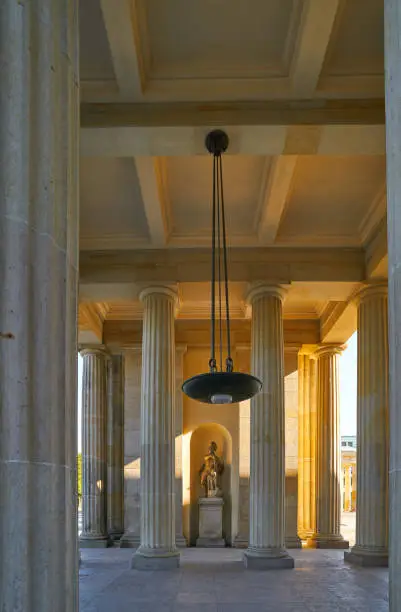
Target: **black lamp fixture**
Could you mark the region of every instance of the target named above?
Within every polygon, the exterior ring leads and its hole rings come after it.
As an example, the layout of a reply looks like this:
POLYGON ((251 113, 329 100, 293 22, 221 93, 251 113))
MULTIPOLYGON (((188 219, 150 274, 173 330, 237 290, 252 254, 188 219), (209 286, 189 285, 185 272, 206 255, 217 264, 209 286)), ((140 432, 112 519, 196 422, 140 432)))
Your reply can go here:
POLYGON ((230 323, 226 232, 222 168, 222 155, 227 149, 229 142, 227 134, 220 130, 214 130, 207 135, 205 143, 207 149, 213 156, 212 237, 211 315, 211 354, 209 362, 209 372, 197 375, 185 381, 182 386, 183 392, 192 399, 205 403, 214 404, 226 404, 235 403, 249 399, 258 393, 262 387, 262 382, 257 378, 249 374, 234 371, 234 366, 231 354, 230 323), (223 364, 223 298, 225 305, 227 355, 223 364), (216 326, 218 330, 218 355, 216 359, 216 326), (217 290, 217 305, 216 302, 216 288, 217 290))

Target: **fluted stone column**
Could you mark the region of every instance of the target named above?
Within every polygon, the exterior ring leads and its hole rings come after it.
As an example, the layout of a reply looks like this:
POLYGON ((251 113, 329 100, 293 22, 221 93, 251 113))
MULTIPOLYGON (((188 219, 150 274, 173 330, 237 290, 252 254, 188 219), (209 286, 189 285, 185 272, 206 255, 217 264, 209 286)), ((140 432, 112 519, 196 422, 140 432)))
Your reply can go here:
POLYGON ((385 82, 386 116, 387 214, 388 242, 389 332, 389 420, 390 442, 389 471, 389 602, 390 612, 398 612, 401 608, 401 520, 401 383, 401 228, 401 75, 401 44, 400 40, 401 22, 401 11, 400 0, 384 0, 385 44, 385 82))
POLYGON ((356 542, 351 551, 345 553, 345 560, 359 565, 384 566, 388 565, 388 384, 388 342, 387 283, 382 283, 362 289, 358 297, 358 366, 357 427, 357 490, 356 527, 356 542))
POLYGON ((245 567, 253 569, 285 569, 294 567, 294 561, 288 554, 284 547, 285 462, 284 409, 284 369, 282 308, 283 290, 279 287, 271 287, 260 285, 251 289, 248 299, 252 307, 252 329, 251 372, 263 381, 263 390, 251 400, 250 519, 249 547, 244 554, 245 567))
MULTIPOLYGON (((240 548, 247 548, 249 544, 249 503, 250 455, 250 412, 251 414, 250 399, 239 403, 239 480, 238 503, 238 530, 233 543, 233 547, 240 548)), ((235 362, 237 371, 250 373, 251 349, 250 345, 237 345, 235 362)))
POLYGON ((284 352, 284 368, 285 376, 284 380, 285 416, 285 547, 289 549, 302 548, 302 542, 298 535, 298 428, 298 374, 296 366, 297 362, 297 350, 288 347, 284 352))
POLYGON ((124 477, 123 473, 124 467, 124 356, 116 354, 111 356, 108 362, 108 381, 107 434, 107 530, 109 537, 113 540, 119 540, 124 532, 124 477))
POLYGON ((298 405, 299 409, 298 482, 298 533, 301 540, 306 540, 314 534, 316 529, 316 438, 317 416, 316 410, 317 388, 317 363, 313 347, 303 347, 299 353, 298 358, 298 405))
POLYGON ((344 540, 340 532, 341 502, 341 488, 340 484, 341 472, 341 460, 339 410, 339 357, 343 349, 341 346, 327 345, 320 348, 316 353, 318 359, 317 370, 317 430, 316 463, 317 474, 316 489, 316 530, 308 544, 317 548, 348 548, 349 543, 344 540))
POLYGON ((7 612, 75 612, 78 608, 77 573, 78 569, 76 465, 77 437, 76 419, 78 231, 78 135, 79 97, 77 0, 56 3, 46 0, 32 2, 0 1, 0 9, 0 371, 0 548, 2 555, 0 578, 0 610, 7 612))
POLYGON ((187 547, 187 542, 183 534, 182 506, 183 500, 182 465, 183 460, 182 451, 183 415, 183 398, 182 385, 184 381, 183 370, 183 366, 184 356, 187 349, 186 345, 176 346, 175 359, 175 451, 175 515, 176 545, 179 547, 187 547))
POLYGON ((142 376, 141 419, 141 544, 132 559, 132 568, 150 570, 158 569, 171 569, 179 567, 179 554, 175 542, 175 472, 174 468, 175 426, 175 345, 174 320, 177 297, 175 291, 166 287, 153 287, 143 290, 140 297, 144 305, 143 327, 142 376))
POLYGON ((81 352, 83 359, 82 404, 82 511, 83 525, 80 537, 80 548, 98 548, 107 547, 109 543, 107 532, 106 510, 107 504, 107 448, 106 443, 107 421, 107 364, 109 358, 103 346, 84 348, 81 352))

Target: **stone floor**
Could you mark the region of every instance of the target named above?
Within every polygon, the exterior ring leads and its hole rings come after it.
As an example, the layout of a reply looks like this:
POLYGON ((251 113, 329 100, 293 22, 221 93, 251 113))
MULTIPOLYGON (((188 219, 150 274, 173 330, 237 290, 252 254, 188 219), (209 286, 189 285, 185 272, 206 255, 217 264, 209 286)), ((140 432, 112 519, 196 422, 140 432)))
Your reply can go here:
POLYGON ((295 560, 295 570, 261 572, 244 570, 241 560, 243 552, 237 549, 185 549, 182 553, 180 570, 169 572, 140 572, 127 569, 133 550, 113 548, 105 550, 82 550, 82 564, 80 574, 80 612, 236 612, 335 612, 388 612, 387 590, 388 586, 388 573, 387 569, 357 568, 343 563, 343 551, 292 550, 295 560))

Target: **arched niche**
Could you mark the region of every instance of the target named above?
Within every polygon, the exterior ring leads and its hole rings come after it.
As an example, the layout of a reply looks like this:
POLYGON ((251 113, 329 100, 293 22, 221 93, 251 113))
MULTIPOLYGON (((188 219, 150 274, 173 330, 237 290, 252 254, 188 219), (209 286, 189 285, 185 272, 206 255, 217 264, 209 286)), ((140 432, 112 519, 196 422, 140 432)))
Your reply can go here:
POLYGON ((233 484, 232 437, 225 427, 216 423, 205 423, 196 428, 192 433, 190 441, 190 503, 189 526, 189 542, 191 546, 195 546, 199 531, 199 514, 198 503, 199 497, 203 497, 205 493, 200 483, 200 476, 199 471, 204 461, 204 457, 207 453, 210 441, 215 441, 217 445, 217 454, 223 458, 225 466, 224 471, 221 477, 221 486, 223 493, 224 504, 223 511, 223 535, 227 543, 230 544, 232 540, 232 533, 233 517, 232 519, 233 505, 232 498, 233 484))

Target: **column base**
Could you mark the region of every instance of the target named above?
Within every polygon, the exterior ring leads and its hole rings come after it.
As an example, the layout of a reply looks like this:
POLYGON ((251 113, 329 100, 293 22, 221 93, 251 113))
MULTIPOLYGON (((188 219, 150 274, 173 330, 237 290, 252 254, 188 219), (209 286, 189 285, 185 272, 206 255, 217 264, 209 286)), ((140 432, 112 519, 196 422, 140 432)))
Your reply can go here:
POLYGON ((86 548, 90 549, 99 548, 106 548, 110 546, 112 541, 107 537, 100 537, 98 538, 82 537, 82 534, 79 539, 79 546, 81 549, 86 548))
POLYGON ((151 549, 144 549, 140 547, 134 554, 131 560, 131 569, 146 571, 165 571, 178 569, 180 565, 180 553, 178 551, 169 551, 162 553, 158 553, 151 549))
POLYGON ((231 545, 235 548, 247 549, 249 545, 249 539, 246 537, 239 534, 235 537, 233 544, 231 545))
POLYGON ((349 551, 344 552, 344 560, 345 562, 364 567, 388 567, 388 552, 384 551, 376 551, 362 548, 355 546, 349 551))
POLYGON ((244 554, 243 560, 244 560, 245 569, 265 571, 263 570, 289 569, 294 569, 294 560, 285 550, 271 549, 264 550, 264 549, 259 550, 249 549, 244 554))
POLYGON ((116 542, 120 541, 123 535, 123 532, 121 531, 110 531, 108 534, 110 540, 114 541, 112 542, 116 542))
POLYGON ((226 543, 224 539, 222 538, 215 538, 199 537, 196 542, 196 547, 209 548, 224 548, 226 547, 226 543))
POLYGON ((120 541, 120 548, 138 548, 140 545, 140 537, 139 535, 132 532, 125 532, 121 538, 120 541))
POLYGON ((186 538, 181 534, 177 534, 175 540, 175 541, 177 548, 186 548, 188 545, 186 538))
POLYGON ((312 538, 314 534, 315 533, 311 530, 303 530, 305 531, 300 531, 299 530, 298 535, 301 541, 306 542, 312 538))
POLYGON ((308 539, 306 544, 308 548, 323 549, 349 549, 349 542, 343 539, 342 536, 326 536, 318 534, 319 535, 315 535, 308 539))
POLYGON ((285 538, 285 547, 288 549, 298 549, 302 548, 302 543, 301 539, 297 536, 290 536, 285 538))

